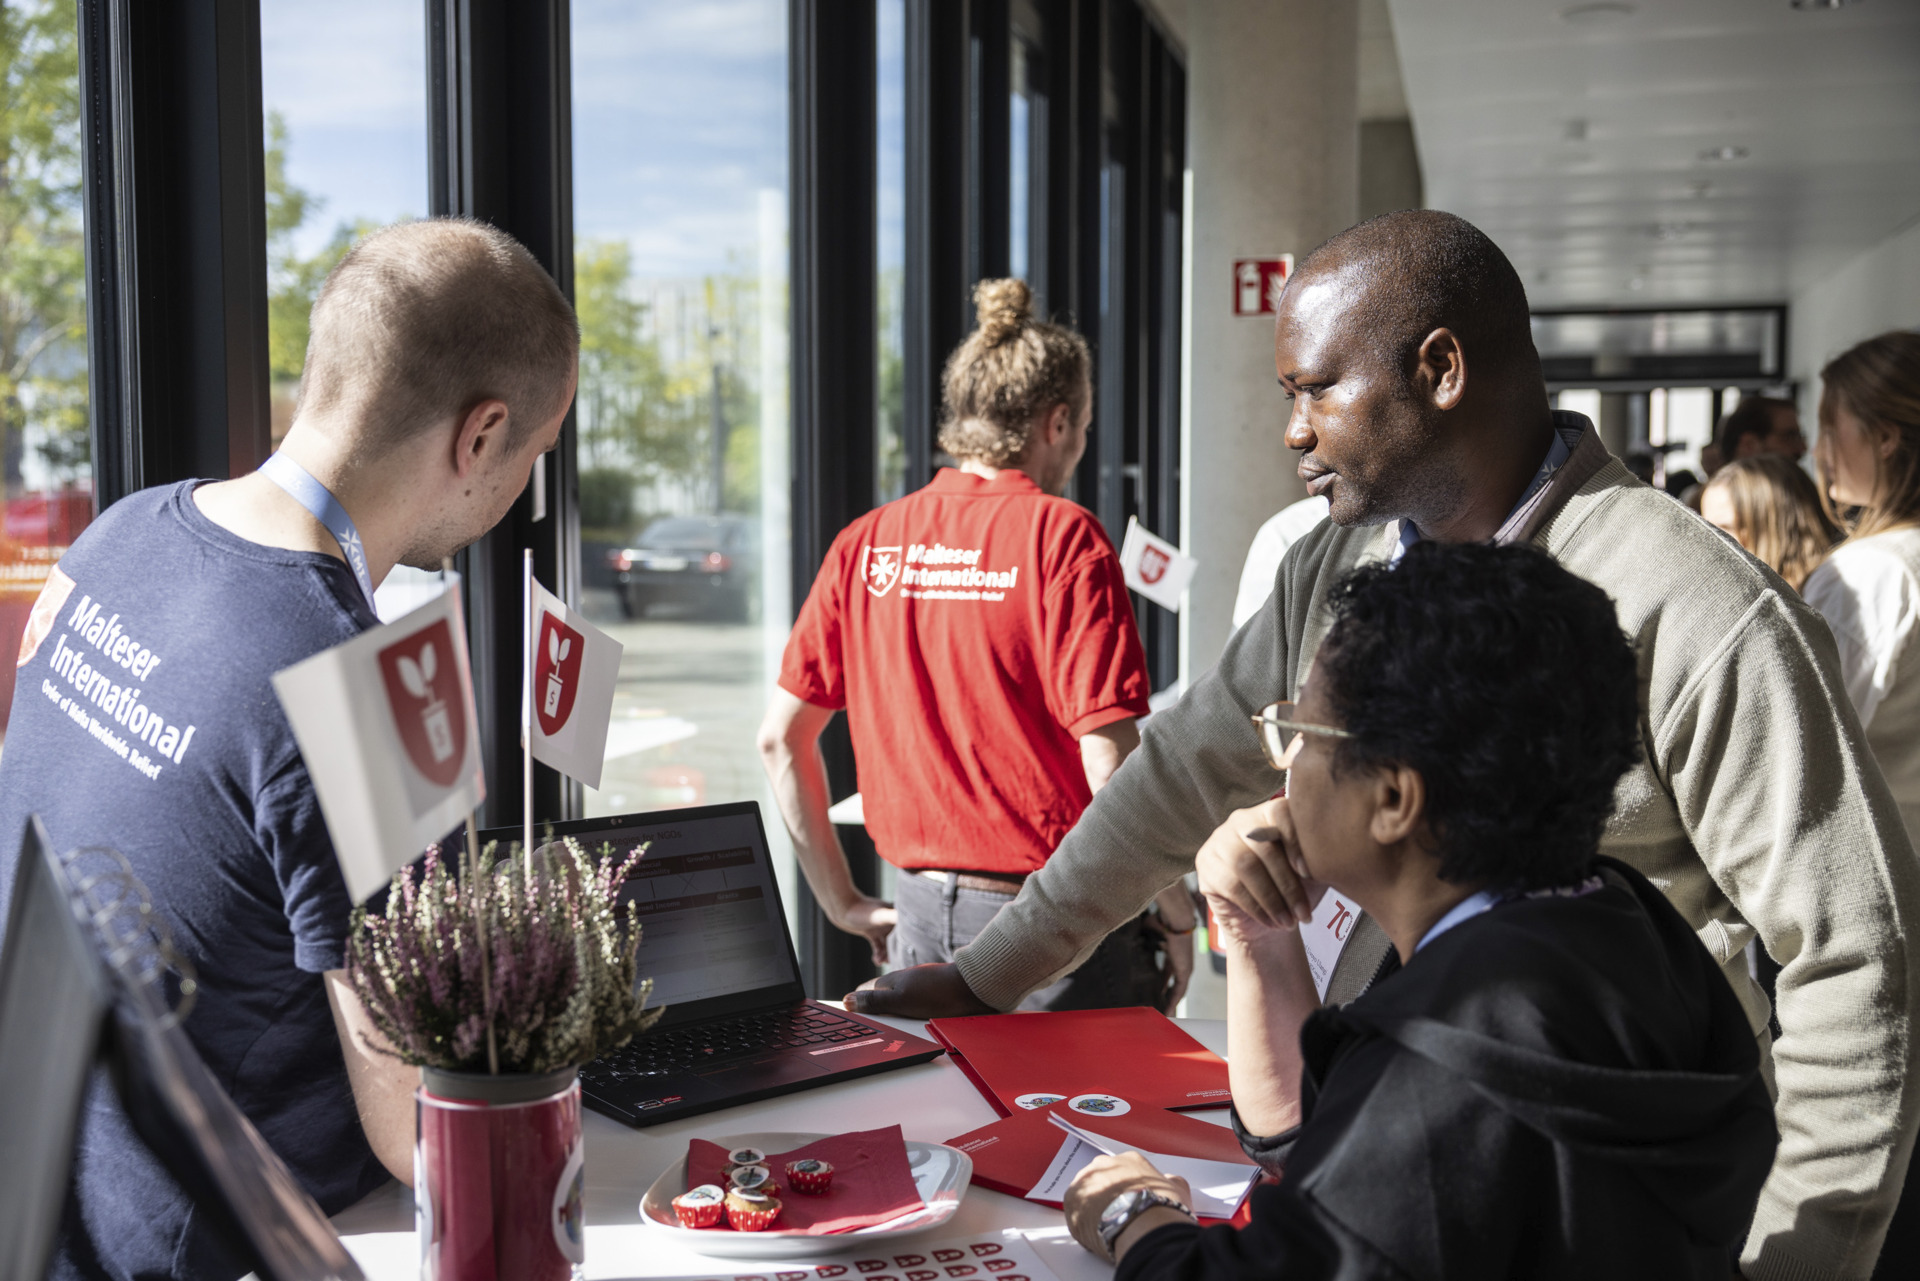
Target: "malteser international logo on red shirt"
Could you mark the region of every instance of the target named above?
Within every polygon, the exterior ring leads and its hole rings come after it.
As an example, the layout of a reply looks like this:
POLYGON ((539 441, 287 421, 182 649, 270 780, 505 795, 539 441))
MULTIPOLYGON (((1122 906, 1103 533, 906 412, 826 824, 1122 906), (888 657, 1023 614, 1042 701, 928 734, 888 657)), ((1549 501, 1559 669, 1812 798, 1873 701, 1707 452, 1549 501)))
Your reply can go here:
POLYGON ((544 613, 541 618, 541 632, 534 682, 534 694, 541 731, 548 735, 557 734, 566 724, 573 710, 579 683, 580 664, 585 650, 584 638, 552 613, 544 613))
POLYGON ((864 547, 862 554, 862 577, 870 594, 880 598, 886 596, 899 581, 902 567, 902 547, 897 545, 888 547, 864 547))
POLYGON ((390 710, 407 755, 417 770, 436 787, 449 787, 460 775, 467 735, 464 707, 449 625, 443 618, 380 651, 378 656, 390 710))

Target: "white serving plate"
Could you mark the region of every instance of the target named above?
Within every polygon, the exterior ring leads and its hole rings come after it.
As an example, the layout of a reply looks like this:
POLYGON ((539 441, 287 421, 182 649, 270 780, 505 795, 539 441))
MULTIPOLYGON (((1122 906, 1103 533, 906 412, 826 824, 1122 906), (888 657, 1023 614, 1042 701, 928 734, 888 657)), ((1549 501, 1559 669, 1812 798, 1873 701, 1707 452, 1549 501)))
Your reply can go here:
MULTIPOLYGON (((844 1233, 816 1235, 795 1231, 772 1230, 754 1233, 681 1227, 670 1201, 686 1189, 686 1155, 673 1162, 651 1185, 640 1202, 641 1218, 652 1228, 697 1252, 722 1258, 791 1259, 827 1255, 918 1233, 943 1225, 955 1216, 971 1180, 972 1162, 966 1154, 945 1145, 908 1140, 904 1143, 915 1185, 926 1207, 888 1222, 844 1233)), ((710 1140, 726 1151, 748 1146, 766 1152, 787 1152, 830 1135, 802 1132, 755 1132, 715 1138, 710 1140)))

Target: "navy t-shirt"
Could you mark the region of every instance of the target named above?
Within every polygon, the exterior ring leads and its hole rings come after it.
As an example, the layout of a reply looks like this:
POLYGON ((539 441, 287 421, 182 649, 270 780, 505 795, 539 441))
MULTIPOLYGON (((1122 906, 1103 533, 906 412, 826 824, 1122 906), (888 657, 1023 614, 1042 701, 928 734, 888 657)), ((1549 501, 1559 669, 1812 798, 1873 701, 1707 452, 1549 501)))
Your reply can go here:
MULTIPOLYGON (((385 1179, 359 1124, 321 974, 342 967, 351 906, 306 768, 270 681, 273 673, 358 634, 376 622, 346 564, 330 556, 262 547, 216 526, 196 508, 190 482, 133 494, 105 511, 63 557, 26 630, 0 769, 0 923, 29 814, 40 815, 57 850, 104 844, 124 853, 199 976, 199 997, 183 1027, 209 1068, 324 1211, 337 1213, 385 1179)), ((112 1089, 95 1080, 75 1158, 75 1188, 53 1273, 61 1277, 213 1277, 246 1271, 222 1256, 171 1179, 132 1133, 112 1089)))

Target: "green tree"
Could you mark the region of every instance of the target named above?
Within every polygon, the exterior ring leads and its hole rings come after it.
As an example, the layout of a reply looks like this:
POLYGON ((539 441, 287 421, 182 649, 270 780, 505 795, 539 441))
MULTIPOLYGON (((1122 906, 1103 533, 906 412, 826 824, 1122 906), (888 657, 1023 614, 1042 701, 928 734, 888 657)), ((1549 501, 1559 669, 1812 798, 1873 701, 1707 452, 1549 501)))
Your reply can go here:
POLYGON ((47 464, 75 479, 88 463, 85 315, 77 39, 74 6, 53 0, 0 0, 0 203, 0 453, 4 454, 7 495, 14 496, 21 482, 20 466, 28 426, 38 426, 44 434, 40 451, 47 464))
POLYGON ((297 232, 324 207, 324 200, 294 184, 285 172, 290 133, 279 111, 268 111, 264 170, 268 260, 268 336, 270 379, 282 392, 289 392, 303 374, 311 308, 326 277, 351 248, 378 225, 363 219, 340 223, 327 244, 315 255, 303 258, 294 242, 297 232))
POLYGON ((582 333, 577 411, 585 465, 599 468, 626 467, 635 486, 688 476, 700 461, 702 397, 686 376, 671 377, 661 361, 657 343, 645 334, 646 308, 631 298, 631 253, 624 242, 591 240, 577 247, 575 269, 575 305, 582 333))

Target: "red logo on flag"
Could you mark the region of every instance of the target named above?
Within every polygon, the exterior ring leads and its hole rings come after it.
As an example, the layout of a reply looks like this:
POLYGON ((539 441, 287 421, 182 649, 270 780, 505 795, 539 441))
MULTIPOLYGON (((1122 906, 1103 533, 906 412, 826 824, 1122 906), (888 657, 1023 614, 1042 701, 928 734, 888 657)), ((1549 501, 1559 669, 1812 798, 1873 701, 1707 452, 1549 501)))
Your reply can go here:
POLYGON ((1139 569, 1139 574, 1142 581, 1148 584, 1157 583, 1162 579, 1171 563, 1170 557, 1158 548, 1148 545, 1142 548, 1139 569))
POLYGON ((447 788, 459 778, 468 734, 449 622, 443 617, 411 635, 380 650, 378 656, 390 709, 408 755, 417 770, 434 785, 447 788))
POLYGON ((585 643, 581 634, 564 623, 552 612, 543 613, 538 644, 533 694, 542 733, 551 736, 559 732, 566 724, 573 709, 585 643))

